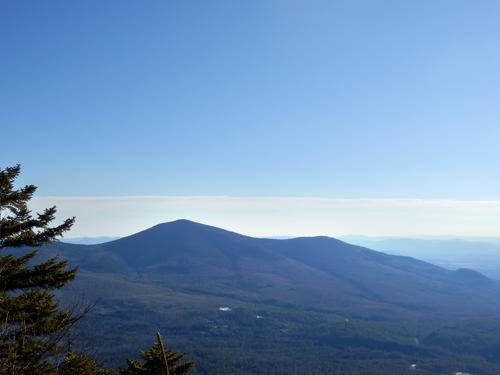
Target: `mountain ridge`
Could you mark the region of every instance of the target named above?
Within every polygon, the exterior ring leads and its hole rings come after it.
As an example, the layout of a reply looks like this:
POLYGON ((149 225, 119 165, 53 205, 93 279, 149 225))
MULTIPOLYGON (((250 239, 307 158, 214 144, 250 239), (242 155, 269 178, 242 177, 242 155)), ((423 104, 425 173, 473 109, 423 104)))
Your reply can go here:
POLYGON ((162 223, 129 236, 105 243, 94 245, 65 245, 60 248, 62 254, 84 270, 109 273, 122 273, 134 277, 138 275, 166 286, 190 289, 205 293, 239 295, 259 301, 271 299, 306 306, 311 304, 334 309, 342 309, 342 303, 357 307, 361 310, 409 309, 417 307, 449 313, 454 311, 487 312, 500 311, 500 298, 491 298, 499 290, 498 283, 475 271, 460 270, 452 271, 406 256, 390 255, 363 247, 349 244, 329 236, 301 237, 282 240, 256 238, 184 219, 171 222, 162 223), (476 301, 463 307, 462 300, 476 301))

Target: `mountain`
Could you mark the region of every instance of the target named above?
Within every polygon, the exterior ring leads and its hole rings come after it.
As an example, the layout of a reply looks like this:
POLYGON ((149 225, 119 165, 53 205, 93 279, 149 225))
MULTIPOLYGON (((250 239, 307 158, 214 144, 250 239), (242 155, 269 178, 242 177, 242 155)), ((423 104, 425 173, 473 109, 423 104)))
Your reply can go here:
MULTIPOLYGON (((462 370, 453 367, 458 360, 454 354, 431 346, 440 341, 433 337, 429 348, 416 345, 437 330, 464 319, 494 319, 500 312, 500 284, 477 272, 465 269, 451 271, 410 257, 389 255, 327 237, 296 238, 283 240, 254 238, 185 220, 180 220, 156 226, 128 237, 97 245, 79 245, 60 242, 42 249, 42 256, 60 254, 79 268, 79 278, 60 295, 65 304, 81 294, 95 306, 79 333, 82 342, 92 342, 105 362, 115 365, 117 359, 136 351, 139 345, 148 345, 148 338, 158 326, 177 347, 193 354, 198 361, 200 373, 264 373, 272 361, 280 361, 282 371, 267 373, 328 373, 339 364, 349 367, 349 373, 364 373, 376 363, 391 373, 406 373, 412 361, 425 359, 424 368, 462 370), (337 365, 327 362, 318 365, 314 372, 302 368, 306 362, 319 357, 329 358, 333 353, 339 358, 337 365), (374 357, 361 363, 348 353, 374 357), (399 360, 386 360, 388 353, 399 360), (220 370, 226 365, 229 372, 220 370)), ((482 355, 469 352, 471 364, 483 361, 482 355)))
POLYGON ((409 257, 389 255, 350 244, 328 237, 299 238, 280 240, 254 238, 185 220, 161 224, 131 236, 102 244, 82 247, 59 244, 60 253, 84 270, 106 273, 121 273, 152 280, 159 285, 208 294, 220 295, 259 302, 289 303, 301 306, 340 310, 358 308, 360 314, 406 309, 408 313, 421 309, 438 312, 464 314, 494 313, 500 310, 500 298, 496 298, 500 284, 485 277, 470 277, 471 272, 447 270, 409 257))

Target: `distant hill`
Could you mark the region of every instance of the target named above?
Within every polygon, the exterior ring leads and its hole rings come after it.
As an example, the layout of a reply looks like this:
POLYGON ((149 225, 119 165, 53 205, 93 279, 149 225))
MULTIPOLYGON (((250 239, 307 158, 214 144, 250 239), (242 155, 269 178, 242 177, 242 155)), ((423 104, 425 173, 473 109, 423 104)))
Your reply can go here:
POLYGON ((408 238, 388 237, 384 238, 360 236, 344 236, 340 238, 349 243, 367 247, 390 254, 411 256, 450 269, 467 268, 471 268, 481 272, 489 277, 500 280, 500 241, 496 238, 467 237, 461 238, 408 238))
MULTIPOLYGON (((389 255, 327 237, 294 238, 282 240, 254 238, 185 220, 180 220, 155 226, 133 235, 97 245, 78 245, 59 242, 43 249, 43 255, 60 254, 79 267, 79 278, 61 296, 66 302, 82 294, 96 306, 87 320, 88 327, 80 332, 81 338, 99 344, 101 358, 114 365, 118 359, 136 351, 139 345, 146 345, 154 329, 160 327, 180 349, 190 352, 199 360, 199 373, 221 373, 221 364, 227 364, 229 373, 252 374, 250 362, 266 369, 272 357, 282 359, 283 374, 294 368, 301 374, 300 364, 313 358, 335 354, 351 373, 362 373, 375 363, 381 363, 393 373, 405 373, 409 361, 425 358, 428 367, 444 366, 449 370, 456 359, 449 353, 443 354, 438 361, 424 349, 414 344, 443 325, 469 318, 492 319, 500 313, 500 284, 477 272, 465 269, 451 271, 410 257, 389 255), (369 352, 375 362, 362 363, 346 358, 346 347, 353 351, 369 352), (382 360, 387 350, 398 357, 398 361, 382 360), (255 345, 262 345, 269 348, 263 353, 255 345)), ((317 366, 318 373, 330 372, 332 364, 317 366)))
POLYGON ((99 244, 112 241, 117 239, 120 237, 108 237, 102 236, 100 237, 77 237, 63 238, 62 242, 74 244, 84 244, 88 245, 95 244, 99 244))

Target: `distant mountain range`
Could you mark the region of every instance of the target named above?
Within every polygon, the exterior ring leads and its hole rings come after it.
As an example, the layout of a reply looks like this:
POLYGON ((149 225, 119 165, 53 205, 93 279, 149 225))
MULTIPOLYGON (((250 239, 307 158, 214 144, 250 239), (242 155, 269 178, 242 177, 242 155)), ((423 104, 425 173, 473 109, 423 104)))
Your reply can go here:
POLYGON ((91 245, 95 244, 99 244, 112 241, 117 239, 121 237, 115 237, 99 236, 97 237, 75 237, 63 238, 61 241, 66 243, 77 244, 91 245))
POLYGON ((411 256, 450 269, 469 268, 474 269, 492 278, 500 280, 500 241, 498 238, 476 237, 468 237, 431 238, 427 237, 419 238, 381 237, 353 236, 344 236, 340 238, 349 243, 367 247, 390 254, 411 256))
MULTIPOLYGON (((454 356, 446 351, 438 361, 424 349, 425 337, 453 321, 474 318, 493 319, 500 314, 500 284, 471 269, 448 270, 407 256, 389 255, 327 237, 294 238, 281 240, 254 238, 185 220, 179 220, 156 226, 131 236, 96 245, 82 245, 59 242, 43 249, 42 256, 59 254, 79 267, 79 278, 60 295, 64 302, 74 300, 76 295, 82 295, 96 306, 79 333, 81 341, 92 342, 106 363, 116 364, 117 359, 136 351, 138 345, 147 345, 155 328, 162 327, 166 335, 183 350, 192 353, 199 362, 199 373, 223 373, 220 367, 227 364, 229 373, 267 373, 249 370, 247 360, 266 369, 272 350, 278 350, 283 356, 282 373, 290 373, 290 362, 299 373, 316 373, 302 371, 299 362, 336 353, 344 366, 350 366, 350 373, 364 373, 371 364, 344 358, 343 344, 354 350, 366 351, 393 373, 406 373, 408 361, 426 358, 426 367, 453 366, 454 356), (251 346, 275 343, 270 352, 250 351, 243 355, 243 347, 251 346), (386 346, 390 352, 396 352, 397 361, 385 361, 378 357, 386 346), (296 347, 302 354, 283 354, 296 347)), ((318 365, 318 374, 332 369, 318 365)), ((484 360, 479 355, 470 361, 484 360)))

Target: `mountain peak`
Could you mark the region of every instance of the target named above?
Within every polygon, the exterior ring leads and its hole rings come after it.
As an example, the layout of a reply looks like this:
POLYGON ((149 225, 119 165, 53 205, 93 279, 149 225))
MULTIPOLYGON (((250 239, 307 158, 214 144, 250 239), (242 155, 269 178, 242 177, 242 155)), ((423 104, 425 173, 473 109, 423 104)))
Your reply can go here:
POLYGON ((155 225, 151 228, 158 227, 172 226, 181 225, 205 225, 191 220, 185 219, 176 219, 176 220, 160 223, 156 225, 155 225))
POLYGON ((179 219, 171 221, 160 223, 150 228, 145 230, 146 231, 150 229, 159 228, 170 228, 174 227, 181 228, 211 228, 215 229, 224 230, 223 229, 197 222, 187 219, 179 219))
POLYGON ((131 236, 134 236, 140 234, 156 232, 161 232, 168 233, 175 232, 188 234, 193 235, 193 234, 212 233, 216 232, 230 234, 238 236, 243 236, 239 234, 217 227, 201 223, 186 219, 178 219, 173 221, 161 223, 135 234, 131 236))

